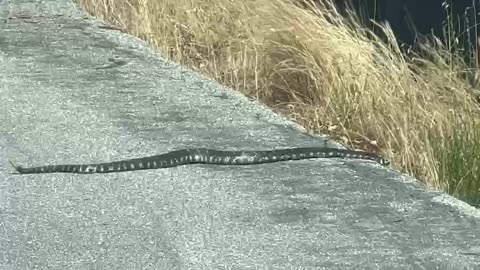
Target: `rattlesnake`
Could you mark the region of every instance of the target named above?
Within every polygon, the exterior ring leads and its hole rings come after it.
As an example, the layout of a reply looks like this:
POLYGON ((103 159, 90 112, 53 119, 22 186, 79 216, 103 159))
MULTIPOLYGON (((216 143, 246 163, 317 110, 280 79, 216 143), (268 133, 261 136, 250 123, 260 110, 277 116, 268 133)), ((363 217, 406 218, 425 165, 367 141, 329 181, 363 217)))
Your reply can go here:
POLYGON ((119 172, 138 170, 152 169, 174 167, 182 165, 199 163, 221 165, 244 165, 259 164, 291 160, 296 160, 314 158, 328 158, 335 157, 363 159, 376 161, 382 165, 387 166, 390 162, 378 155, 361 151, 356 151, 322 147, 312 147, 308 148, 290 148, 274 150, 260 151, 224 151, 202 148, 184 149, 153 156, 103 163, 90 164, 62 165, 50 165, 26 168, 16 165, 9 161, 19 174, 48 173, 77 173, 82 174, 119 172))

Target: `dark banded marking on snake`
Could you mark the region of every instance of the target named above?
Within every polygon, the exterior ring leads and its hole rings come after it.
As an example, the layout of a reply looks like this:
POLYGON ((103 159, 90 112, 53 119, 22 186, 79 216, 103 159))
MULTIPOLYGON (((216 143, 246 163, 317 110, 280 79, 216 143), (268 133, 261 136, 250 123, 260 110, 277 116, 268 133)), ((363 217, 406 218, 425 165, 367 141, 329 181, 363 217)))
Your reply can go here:
POLYGON ((357 151, 329 148, 312 147, 310 148, 292 148, 263 151, 222 151, 203 148, 185 149, 173 151, 163 154, 146 157, 103 163, 92 164, 60 165, 50 165, 26 168, 11 163, 18 173, 23 174, 50 173, 74 173, 83 174, 119 172, 173 167, 190 164, 240 165, 247 165, 268 163, 292 160, 297 160, 313 158, 335 158, 333 157, 373 160, 385 166, 389 165, 389 161, 375 154, 361 151, 357 151))

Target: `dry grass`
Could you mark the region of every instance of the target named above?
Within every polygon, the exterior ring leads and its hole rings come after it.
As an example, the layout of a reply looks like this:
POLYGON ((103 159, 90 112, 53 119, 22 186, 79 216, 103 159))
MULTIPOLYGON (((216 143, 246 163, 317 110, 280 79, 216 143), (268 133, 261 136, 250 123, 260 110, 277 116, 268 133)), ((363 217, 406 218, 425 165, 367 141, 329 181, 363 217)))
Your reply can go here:
POLYGON ((421 62, 421 68, 415 67, 401 53, 389 28, 382 27, 391 41, 388 45, 379 40, 366 38, 372 34, 355 24, 347 24, 336 11, 323 7, 307 9, 297 7, 285 0, 247 0, 243 1, 217 0, 194 1, 190 0, 76 0, 88 11, 149 42, 164 55, 261 101, 286 114, 313 132, 326 133, 352 147, 382 153, 390 158, 397 169, 412 174, 435 188, 450 191, 444 171, 439 169, 446 156, 440 155, 455 130, 461 126, 467 134, 479 126, 476 122, 479 108, 470 95, 464 80, 458 76, 464 66, 439 46, 426 48, 431 55, 430 61, 418 57, 415 62, 421 62))

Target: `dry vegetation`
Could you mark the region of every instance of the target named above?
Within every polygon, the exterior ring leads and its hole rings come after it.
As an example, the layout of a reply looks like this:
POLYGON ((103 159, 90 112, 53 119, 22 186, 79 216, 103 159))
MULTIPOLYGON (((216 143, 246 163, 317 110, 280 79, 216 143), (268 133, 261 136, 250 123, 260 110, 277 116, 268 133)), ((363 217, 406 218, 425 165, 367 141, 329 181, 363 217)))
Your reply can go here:
POLYGON ((288 115, 314 133, 324 133, 354 148, 382 153, 391 159, 395 168, 413 175, 434 188, 445 190, 463 199, 480 198, 480 159, 472 149, 480 150, 479 106, 470 94, 471 90, 463 77, 464 64, 439 45, 425 46, 430 60, 419 57, 407 59, 400 51, 389 28, 382 27, 391 41, 387 44, 377 39, 367 38, 372 33, 356 24, 345 20, 336 11, 326 7, 299 8, 286 0, 247 0, 243 1, 221 0, 76 0, 89 12, 124 29, 129 33, 146 40, 161 53, 173 60, 209 76, 224 84, 255 98, 288 115))

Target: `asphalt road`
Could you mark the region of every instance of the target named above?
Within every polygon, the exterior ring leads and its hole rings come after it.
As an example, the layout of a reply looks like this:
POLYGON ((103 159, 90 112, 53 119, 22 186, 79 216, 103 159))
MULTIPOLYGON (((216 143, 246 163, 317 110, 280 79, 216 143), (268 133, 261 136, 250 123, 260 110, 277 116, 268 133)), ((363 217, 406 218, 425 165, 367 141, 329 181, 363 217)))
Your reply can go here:
POLYGON ((324 145, 324 139, 304 135, 298 127, 263 106, 156 55, 140 40, 114 30, 102 29, 103 23, 88 17, 67 0, 16 0, 0 4, 0 168, 0 269, 308 269, 480 269, 480 215, 478 210, 442 193, 428 191, 414 180, 373 162, 341 159, 317 159, 247 166, 194 165, 165 169, 94 175, 59 174, 14 175, 8 159, 23 165, 39 165, 59 163, 91 163, 152 155, 183 148, 204 147, 222 150, 263 149, 324 145))

